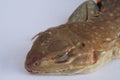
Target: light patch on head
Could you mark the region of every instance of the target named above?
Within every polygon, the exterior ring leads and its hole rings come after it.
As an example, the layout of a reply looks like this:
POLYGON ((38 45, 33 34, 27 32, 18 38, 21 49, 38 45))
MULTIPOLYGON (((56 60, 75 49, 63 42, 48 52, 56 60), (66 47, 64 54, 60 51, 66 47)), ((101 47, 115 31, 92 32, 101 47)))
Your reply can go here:
POLYGON ((109 38, 106 38, 106 41, 111 41, 113 39, 109 38))

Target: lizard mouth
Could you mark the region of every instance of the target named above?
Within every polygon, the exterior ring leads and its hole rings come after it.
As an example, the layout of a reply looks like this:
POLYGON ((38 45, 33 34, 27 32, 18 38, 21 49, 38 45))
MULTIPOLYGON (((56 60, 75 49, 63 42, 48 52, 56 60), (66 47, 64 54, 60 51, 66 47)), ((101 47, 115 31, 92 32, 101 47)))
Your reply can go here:
POLYGON ((62 73, 62 71, 64 71, 70 66, 68 65, 70 64, 66 64, 68 56, 66 52, 65 54, 53 57, 52 55, 52 58, 49 56, 44 57, 40 59, 41 58, 34 57, 30 60, 26 60, 25 65, 25 69, 29 72, 34 74, 38 73, 37 74, 39 73, 40 74, 47 74, 47 73, 51 74, 54 73, 52 74, 56 73, 56 74, 60 72, 62 73), (64 67, 68 66, 67 68, 64 67))
POLYGON ((97 60, 96 59, 96 55, 91 56, 91 55, 87 53, 88 54, 82 55, 79 54, 81 53, 76 53, 76 50, 72 50, 68 51, 68 52, 58 56, 55 56, 54 59, 46 57, 46 56, 41 59, 36 57, 34 57, 31 59, 32 61, 31 63, 30 61, 25 63, 25 67, 28 72, 35 74, 68 74, 73 73, 73 74, 78 72, 78 70, 85 70, 82 68, 86 68, 84 67, 88 65, 94 64, 94 60, 93 59, 97 60))

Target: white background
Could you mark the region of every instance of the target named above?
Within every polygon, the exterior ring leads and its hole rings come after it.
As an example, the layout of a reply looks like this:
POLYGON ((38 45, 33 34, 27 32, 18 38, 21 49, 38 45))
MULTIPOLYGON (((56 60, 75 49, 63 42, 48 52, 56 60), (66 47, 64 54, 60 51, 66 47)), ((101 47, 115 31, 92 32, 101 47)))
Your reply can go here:
POLYGON ((28 73, 24 68, 24 63, 27 52, 30 50, 32 43, 31 39, 34 35, 51 27, 59 25, 65 23, 70 15, 76 8, 79 4, 85 0, 0 0, 0 80, 120 80, 120 59, 112 61, 97 71, 89 74, 83 75, 60 76, 47 76, 33 75, 28 73))

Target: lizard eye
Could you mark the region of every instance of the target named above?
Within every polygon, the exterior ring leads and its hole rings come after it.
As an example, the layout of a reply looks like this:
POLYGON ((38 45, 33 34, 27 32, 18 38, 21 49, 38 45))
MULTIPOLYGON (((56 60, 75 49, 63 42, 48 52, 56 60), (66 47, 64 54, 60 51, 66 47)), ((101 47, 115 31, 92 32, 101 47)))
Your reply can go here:
POLYGON ((69 57, 68 54, 69 53, 66 53, 62 55, 58 55, 56 58, 56 62, 58 63, 61 63, 67 61, 68 57, 69 57))
POLYGON ((81 46, 84 47, 86 46, 85 43, 81 43, 81 46))

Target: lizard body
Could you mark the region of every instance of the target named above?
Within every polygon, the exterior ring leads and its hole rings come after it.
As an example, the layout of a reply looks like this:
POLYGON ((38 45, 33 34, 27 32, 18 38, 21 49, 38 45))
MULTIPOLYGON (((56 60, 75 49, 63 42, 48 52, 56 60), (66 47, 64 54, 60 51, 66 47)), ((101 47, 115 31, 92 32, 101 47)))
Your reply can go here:
POLYGON ((77 22, 68 23, 55 27, 49 29, 45 31, 40 33, 34 43, 26 58, 25 64, 25 68, 30 72, 32 73, 47 74, 69 74, 84 73, 88 73, 94 71, 106 63, 112 60, 113 59, 120 58, 120 11, 120 0, 105 0, 106 2, 104 3, 107 9, 105 12, 97 17, 92 18, 92 22, 77 22))

